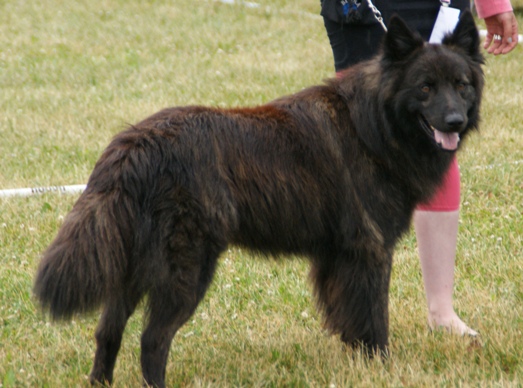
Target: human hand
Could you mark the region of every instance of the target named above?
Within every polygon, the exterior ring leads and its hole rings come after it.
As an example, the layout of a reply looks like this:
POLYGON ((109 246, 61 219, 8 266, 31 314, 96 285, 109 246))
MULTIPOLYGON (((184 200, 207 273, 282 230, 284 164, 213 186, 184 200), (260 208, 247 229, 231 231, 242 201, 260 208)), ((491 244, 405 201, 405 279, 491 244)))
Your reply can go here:
POLYGON ((513 50, 518 45, 518 27, 517 20, 513 12, 505 12, 485 18, 485 22, 487 30, 486 38, 484 44, 484 48, 490 53, 496 55, 505 54, 513 50))

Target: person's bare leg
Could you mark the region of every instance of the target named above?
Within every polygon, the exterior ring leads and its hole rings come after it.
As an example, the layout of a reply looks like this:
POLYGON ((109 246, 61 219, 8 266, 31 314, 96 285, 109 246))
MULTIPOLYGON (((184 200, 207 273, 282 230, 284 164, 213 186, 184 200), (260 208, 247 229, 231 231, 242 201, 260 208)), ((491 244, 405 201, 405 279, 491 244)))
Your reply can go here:
POLYGON ((454 310, 453 305, 454 270, 459 218, 459 210, 447 212, 428 211, 416 210, 414 217, 414 225, 416 233, 428 308, 428 324, 431 329, 444 328, 455 334, 477 336, 477 332, 467 326, 458 316, 454 310))

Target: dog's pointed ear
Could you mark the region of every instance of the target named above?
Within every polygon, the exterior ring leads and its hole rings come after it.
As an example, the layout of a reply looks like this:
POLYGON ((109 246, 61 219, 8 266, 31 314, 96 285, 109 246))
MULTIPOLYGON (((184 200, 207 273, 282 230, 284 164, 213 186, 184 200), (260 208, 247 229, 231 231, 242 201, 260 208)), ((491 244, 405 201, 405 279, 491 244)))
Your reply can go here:
POLYGON ((424 42, 421 36, 417 32, 413 32, 399 16, 393 15, 390 20, 384 42, 384 57, 393 61, 400 61, 404 60, 412 53, 423 46, 424 42))
POLYGON ((472 14, 470 11, 463 12, 453 33, 449 34, 444 38, 442 43, 445 45, 458 47, 463 50, 474 61, 481 64, 485 62, 480 50, 480 42, 479 33, 472 14))

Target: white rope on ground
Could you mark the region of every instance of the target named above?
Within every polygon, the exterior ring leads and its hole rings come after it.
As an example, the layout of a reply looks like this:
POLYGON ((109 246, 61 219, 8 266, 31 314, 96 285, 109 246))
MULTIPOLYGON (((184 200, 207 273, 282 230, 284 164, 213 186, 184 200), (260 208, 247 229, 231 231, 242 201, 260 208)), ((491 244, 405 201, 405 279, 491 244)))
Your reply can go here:
POLYGON ((84 191, 87 185, 69 185, 67 186, 52 186, 44 187, 24 188, 12 189, 0 190, 0 198, 18 197, 22 197, 35 195, 47 193, 57 193, 66 194, 75 193, 79 193, 84 191))
POLYGON ((243 6, 247 8, 257 9, 261 9, 268 13, 273 13, 277 12, 283 14, 288 14, 297 15, 320 20, 323 17, 319 14, 320 13, 316 14, 309 12, 297 10, 283 10, 277 9, 276 11, 271 8, 272 7, 266 6, 262 8, 262 5, 258 3, 240 0, 213 0, 213 1, 228 5, 236 5, 243 6))
POLYGON ((256 8, 260 7, 260 4, 258 3, 244 1, 230 0, 218 0, 220 3, 232 5, 235 4, 239 4, 245 6, 249 8, 256 8))

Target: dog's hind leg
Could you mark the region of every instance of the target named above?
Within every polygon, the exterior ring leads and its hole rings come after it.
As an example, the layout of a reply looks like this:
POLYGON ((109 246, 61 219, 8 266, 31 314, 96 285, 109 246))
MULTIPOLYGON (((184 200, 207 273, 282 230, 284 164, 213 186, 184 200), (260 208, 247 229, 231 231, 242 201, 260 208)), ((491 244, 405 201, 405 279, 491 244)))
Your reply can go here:
POLYGON ((134 311, 142 295, 136 295, 126 294, 121 296, 114 295, 107 301, 95 334, 97 345, 93 367, 89 379, 92 384, 112 384, 114 366, 121 343, 122 337, 127 321, 134 311))
POLYGON ((325 315, 326 328, 336 334, 340 334, 342 341, 351 346, 363 345, 366 352, 371 356, 377 352, 386 355, 388 343, 388 296, 392 258, 389 254, 384 257, 378 257, 371 252, 363 249, 346 252, 336 257, 324 257, 320 260, 314 260, 311 275, 314 284, 318 305, 325 315))
POLYGON ((185 255, 181 259, 181 253, 177 254, 176 263, 184 261, 187 265, 179 265, 163 281, 158 283, 149 294, 148 317, 148 323, 141 340, 141 361, 144 383, 149 386, 160 387, 165 387, 165 375, 167 360, 172 339, 181 326, 191 317, 205 293, 212 279, 219 253, 211 254, 207 253, 199 256, 193 254, 185 255))

